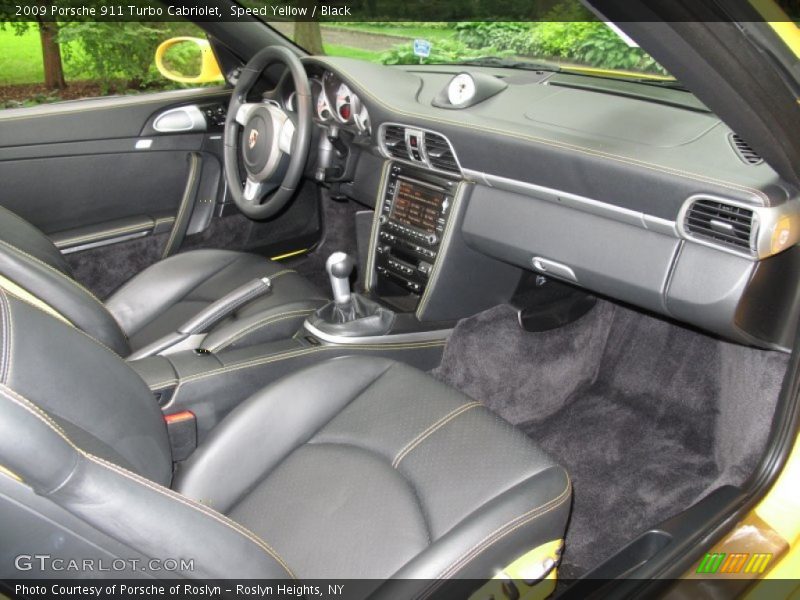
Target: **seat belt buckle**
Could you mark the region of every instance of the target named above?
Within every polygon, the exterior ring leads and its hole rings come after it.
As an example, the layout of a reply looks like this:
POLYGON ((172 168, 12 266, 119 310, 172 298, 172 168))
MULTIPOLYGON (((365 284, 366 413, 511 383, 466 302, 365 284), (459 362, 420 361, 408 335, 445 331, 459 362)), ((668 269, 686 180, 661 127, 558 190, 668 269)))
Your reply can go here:
POLYGON ((168 435, 172 451, 173 462, 178 462, 186 459, 197 448, 197 426, 195 414, 188 410, 184 410, 176 413, 165 415, 164 419, 167 426, 168 435))

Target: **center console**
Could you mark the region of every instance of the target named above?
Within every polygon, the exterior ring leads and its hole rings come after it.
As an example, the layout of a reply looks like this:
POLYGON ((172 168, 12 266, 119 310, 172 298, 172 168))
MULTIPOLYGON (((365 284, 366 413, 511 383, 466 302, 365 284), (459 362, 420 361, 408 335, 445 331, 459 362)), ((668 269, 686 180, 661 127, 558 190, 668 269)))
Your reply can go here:
POLYGON ((374 250, 374 268, 377 278, 373 287, 378 296, 390 298, 410 294, 412 302, 418 302, 428 285, 441 249, 449 217, 452 211, 459 182, 408 166, 393 163, 390 167, 378 210, 377 231, 374 250))

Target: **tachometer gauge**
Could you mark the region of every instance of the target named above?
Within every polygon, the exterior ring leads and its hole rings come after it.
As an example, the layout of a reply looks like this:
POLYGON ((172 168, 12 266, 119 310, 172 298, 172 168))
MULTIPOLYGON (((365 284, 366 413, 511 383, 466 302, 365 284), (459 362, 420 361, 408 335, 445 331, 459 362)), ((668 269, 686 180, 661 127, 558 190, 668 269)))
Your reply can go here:
POLYGON ((342 83, 337 90, 335 103, 337 115, 343 123, 350 123, 352 120, 354 115, 357 111, 355 106, 356 102, 356 98, 347 85, 342 83))
POLYGON ((472 99, 476 92, 476 85, 472 76, 466 73, 461 73, 453 78, 450 82, 447 89, 447 94, 449 102, 454 105, 460 105, 465 103, 472 99))

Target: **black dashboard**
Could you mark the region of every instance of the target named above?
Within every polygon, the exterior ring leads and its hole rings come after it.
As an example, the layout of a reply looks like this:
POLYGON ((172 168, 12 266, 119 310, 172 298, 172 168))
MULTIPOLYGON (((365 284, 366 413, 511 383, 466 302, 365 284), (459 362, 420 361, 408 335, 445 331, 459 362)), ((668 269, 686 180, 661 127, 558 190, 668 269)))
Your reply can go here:
POLYGON ((423 310, 436 303, 434 282, 448 271, 437 263, 456 260, 448 246, 455 244, 505 266, 537 272, 700 327, 741 342, 780 348, 791 347, 791 324, 798 299, 775 278, 796 276, 800 218, 799 192, 781 180, 742 140, 688 92, 561 73, 441 65, 388 67, 345 58, 304 58, 312 82, 316 123, 328 139, 333 132, 353 148, 347 177, 339 181, 339 191, 376 208, 369 266, 376 286, 383 276, 398 279, 416 298, 419 318, 433 318, 423 310), (466 74, 479 81, 488 77, 501 82, 483 100, 459 106, 441 106, 450 84, 466 74), (439 201, 432 201, 423 192, 432 186, 449 199, 453 231, 445 236, 439 201), (386 264, 386 236, 399 236, 412 246, 396 253, 406 258, 386 264), (413 215, 401 198, 409 195, 422 201, 412 202, 413 215), (426 203, 439 205, 426 222, 426 203), (411 187, 396 187, 409 179, 418 182, 411 187))

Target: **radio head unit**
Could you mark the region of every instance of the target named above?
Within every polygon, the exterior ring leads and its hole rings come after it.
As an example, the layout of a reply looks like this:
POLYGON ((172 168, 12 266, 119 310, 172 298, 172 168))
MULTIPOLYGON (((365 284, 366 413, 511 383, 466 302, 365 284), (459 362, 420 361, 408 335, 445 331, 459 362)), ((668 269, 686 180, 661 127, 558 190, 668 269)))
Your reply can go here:
POLYGON ((406 294, 416 298, 417 302, 425 290, 434 266, 453 202, 458 182, 428 172, 393 163, 390 169, 380 208, 374 262, 377 275, 377 291, 381 296, 406 294))

